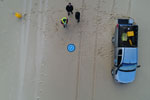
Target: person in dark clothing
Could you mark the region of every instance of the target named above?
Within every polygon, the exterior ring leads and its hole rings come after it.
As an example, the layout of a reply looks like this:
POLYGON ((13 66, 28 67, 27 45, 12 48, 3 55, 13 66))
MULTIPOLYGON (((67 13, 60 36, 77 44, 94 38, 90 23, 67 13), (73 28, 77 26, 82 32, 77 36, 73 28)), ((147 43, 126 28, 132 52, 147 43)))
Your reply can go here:
POLYGON ((78 23, 80 22, 80 12, 77 11, 75 14, 75 17, 78 23))
POLYGON ((68 11, 68 16, 71 14, 69 13, 73 14, 73 7, 70 2, 66 7, 67 13, 68 11))

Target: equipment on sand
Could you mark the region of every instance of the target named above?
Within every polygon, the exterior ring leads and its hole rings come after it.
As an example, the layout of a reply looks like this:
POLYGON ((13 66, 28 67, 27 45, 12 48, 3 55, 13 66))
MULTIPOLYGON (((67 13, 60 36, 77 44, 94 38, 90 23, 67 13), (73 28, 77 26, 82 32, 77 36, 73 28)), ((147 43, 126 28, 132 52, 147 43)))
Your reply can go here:
POLYGON ((16 18, 22 19, 20 18, 22 18, 22 14, 17 12, 15 12, 15 14, 16 18))

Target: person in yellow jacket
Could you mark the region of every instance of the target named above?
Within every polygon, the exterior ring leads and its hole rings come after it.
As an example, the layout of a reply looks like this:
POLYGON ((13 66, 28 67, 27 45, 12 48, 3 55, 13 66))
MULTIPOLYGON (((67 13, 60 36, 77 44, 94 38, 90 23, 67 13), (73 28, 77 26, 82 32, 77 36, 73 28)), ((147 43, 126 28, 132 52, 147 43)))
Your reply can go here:
POLYGON ((68 22, 68 18, 67 17, 63 17, 61 20, 61 24, 65 27, 64 28, 67 26, 68 22))

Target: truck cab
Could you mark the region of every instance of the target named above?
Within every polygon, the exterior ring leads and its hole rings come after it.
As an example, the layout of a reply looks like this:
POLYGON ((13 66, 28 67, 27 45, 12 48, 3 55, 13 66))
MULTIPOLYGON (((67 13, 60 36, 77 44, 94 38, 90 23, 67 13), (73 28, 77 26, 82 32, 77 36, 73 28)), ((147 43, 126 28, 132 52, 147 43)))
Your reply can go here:
POLYGON ((118 19, 117 22, 117 24, 115 28, 115 33, 113 38, 112 36, 112 42, 114 46, 114 66, 111 71, 112 75, 116 82, 121 83, 130 83, 134 81, 136 74, 136 69, 139 67, 138 62, 138 25, 135 24, 133 20, 134 19, 118 19))

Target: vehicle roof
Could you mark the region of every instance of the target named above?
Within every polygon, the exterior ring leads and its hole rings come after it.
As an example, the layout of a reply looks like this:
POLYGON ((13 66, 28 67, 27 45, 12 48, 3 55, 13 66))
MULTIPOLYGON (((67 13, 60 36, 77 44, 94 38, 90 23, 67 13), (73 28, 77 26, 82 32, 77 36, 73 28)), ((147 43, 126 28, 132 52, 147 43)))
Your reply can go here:
POLYGON ((138 49, 136 48, 124 48, 123 57, 122 63, 127 64, 136 64, 138 61, 138 49))

